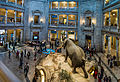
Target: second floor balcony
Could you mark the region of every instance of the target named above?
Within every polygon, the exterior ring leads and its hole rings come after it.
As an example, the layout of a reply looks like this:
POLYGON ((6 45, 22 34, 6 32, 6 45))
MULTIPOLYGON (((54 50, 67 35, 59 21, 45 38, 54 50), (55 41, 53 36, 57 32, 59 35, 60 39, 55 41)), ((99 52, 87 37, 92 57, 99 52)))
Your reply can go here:
POLYGON ((31 28, 35 28, 42 29, 44 25, 43 23, 32 23, 31 26, 31 28))
POLYGON ((120 28, 116 26, 103 26, 102 31, 115 32, 119 32, 120 30, 120 28))
POLYGON ((18 7, 19 6, 23 7, 24 3, 24 0, 0 0, 0 4, 9 5, 14 6, 14 5, 18 7))
POLYGON ((57 2, 50 2, 49 5, 49 10, 52 11, 56 11, 54 10, 61 11, 77 11, 78 9, 78 2, 72 1, 68 2, 64 1, 59 2, 55 1, 57 2))

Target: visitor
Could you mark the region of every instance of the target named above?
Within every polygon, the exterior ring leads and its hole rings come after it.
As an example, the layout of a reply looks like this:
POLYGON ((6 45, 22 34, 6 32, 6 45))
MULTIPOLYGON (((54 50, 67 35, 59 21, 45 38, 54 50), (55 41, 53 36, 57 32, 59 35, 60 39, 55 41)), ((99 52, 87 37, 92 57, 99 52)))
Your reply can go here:
POLYGON ((34 50, 38 50, 37 49, 35 44, 34 50))
POLYGON ((110 63, 110 57, 108 57, 108 66, 110 63))
POLYGON ((104 82, 108 82, 108 78, 106 74, 104 77, 104 82))
POLYGON ((116 60, 116 56, 114 54, 113 59, 114 62, 116 60))
POLYGON ((98 82, 101 82, 101 75, 102 74, 98 73, 98 82))
POLYGON ((108 80, 108 82, 111 82, 111 77, 109 75, 108 80))
POLYGON ((27 56, 29 60, 30 55, 30 51, 28 51, 27 56))
POLYGON ((40 52, 42 52, 42 42, 40 40, 40 52))
POLYGON ((13 45, 13 52, 15 52, 15 45, 13 45))
POLYGON ((21 49, 21 58, 23 58, 23 51, 21 49))
POLYGON ((111 58, 110 63, 110 68, 113 68, 113 62, 111 58))
POLYGON ((98 71, 96 67, 94 71, 94 76, 95 82, 97 82, 97 79, 98 71))
POLYGON ((23 58, 21 56, 20 58, 20 63, 19 68, 23 69, 22 68, 23 62, 23 58))
POLYGON ((26 57, 26 52, 27 52, 25 48, 24 53, 24 57, 26 57))
POLYGON ((16 58, 19 58, 19 51, 17 50, 16 54, 16 58))
POLYGON ((104 69, 101 65, 101 80, 103 77, 104 73, 104 69))
POLYGON ((24 67, 24 71, 25 77, 27 77, 29 70, 29 64, 27 62, 24 67))
POLYGON ((11 51, 9 49, 9 60, 11 57, 11 51))
POLYGON ((36 58, 37 52, 35 52, 34 57, 34 61, 36 61, 36 58))

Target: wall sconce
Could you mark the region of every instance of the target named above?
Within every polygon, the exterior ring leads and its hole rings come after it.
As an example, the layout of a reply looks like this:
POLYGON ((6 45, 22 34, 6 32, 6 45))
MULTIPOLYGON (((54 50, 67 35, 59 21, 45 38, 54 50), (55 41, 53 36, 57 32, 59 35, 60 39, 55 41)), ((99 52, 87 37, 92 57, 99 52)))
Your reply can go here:
POLYGON ((33 17, 32 18, 31 16, 30 21, 33 22, 33 17))
POLYGON ((92 20, 92 24, 96 25, 94 24, 96 24, 96 19, 94 17, 92 20))
POLYGON ((41 23, 43 23, 43 19, 41 17, 40 22, 41 23))

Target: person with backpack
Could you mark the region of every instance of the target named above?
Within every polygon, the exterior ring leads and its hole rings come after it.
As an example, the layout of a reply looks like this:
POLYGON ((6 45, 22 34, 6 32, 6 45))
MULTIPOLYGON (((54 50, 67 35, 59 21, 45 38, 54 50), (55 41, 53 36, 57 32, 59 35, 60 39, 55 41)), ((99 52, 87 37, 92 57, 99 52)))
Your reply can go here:
POLYGON ((11 51, 9 49, 9 60, 11 57, 11 51))
POLYGON ((29 70, 29 64, 27 62, 24 67, 24 71, 25 77, 27 77, 29 70))
POLYGON ((29 60, 30 55, 30 51, 28 51, 27 56, 29 60))

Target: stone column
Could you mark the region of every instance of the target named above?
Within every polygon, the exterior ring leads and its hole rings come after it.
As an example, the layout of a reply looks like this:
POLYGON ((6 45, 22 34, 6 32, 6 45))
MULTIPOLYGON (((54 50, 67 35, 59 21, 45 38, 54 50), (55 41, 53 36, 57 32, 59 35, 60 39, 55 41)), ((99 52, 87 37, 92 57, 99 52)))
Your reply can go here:
POLYGON ((103 24, 105 27, 105 13, 103 16, 103 24))
POLYGON ((77 8, 77 1, 76 3, 76 10, 77 8))
POLYGON ((21 24, 23 24, 23 13, 22 11, 21 18, 21 24))
POLYGON ((17 5, 17 0, 15 0, 15 4, 17 5))
POLYGON ((16 25, 16 11, 14 11, 15 17, 14 16, 15 22, 16 25))
POLYGON ((91 48, 94 48, 94 38, 95 37, 91 36, 91 48))
POLYGON ((51 13, 50 15, 50 27, 51 25, 51 13))
POLYGON ((75 16, 75 29, 76 27, 76 14, 75 16))
POLYGON ((31 40, 32 42, 33 33, 31 30, 31 34, 30 38, 31 36, 31 40))
POLYGON ((75 41, 76 39, 76 30, 75 32, 75 41))
POLYGON ((58 2, 58 10, 60 7, 60 2, 58 2))
POLYGON ((22 0, 22 8, 24 4, 24 0, 22 0))
POLYGON ((58 16, 58 20, 57 24, 59 25, 59 13, 58 16))
POLYGON ((68 25, 68 14, 67 16, 67 27, 68 25))
POLYGON ((108 40, 108 54, 111 54, 111 39, 109 35, 108 40))
POLYGON ((5 20, 6 25, 7 23, 7 14, 8 12, 6 8, 5 20))
POLYGON ((104 53, 105 49, 105 42, 104 33, 102 36, 102 40, 103 46, 102 44, 103 47, 102 48, 104 53))
POLYGON ((5 39, 5 44, 7 40, 7 30, 5 28, 5 37, 4 35, 5 39))
POLYGON ((16 30, 14 28, 14 34, 13 41, 17 40, 16 39, 16 30))
POLYGON ((117 15, 117 29, 119 29, 119 20, 120 22, 119 15, 119 8, 116 10, 118 10, 117 15))
POLYGON ((67 2, 67 9, 69 9, 69 2, 67 2))
POLYGON ((49 39, 50 41, 50 37, 51 31, 49 31, 49 39))
POLYGON ((52 8, 52 1, 51 3, 51 10, 52 8))
POLYGON ((111 26, 111 17, 110 16, 111 12, 109 10, 109 26, 111 26))
POLYGON ((57 39, 58 37, 58 30, 57 32, 57 39))
POLYGON ((119 54, 118 56, 119 46, 119 39, 120 38, 116 37, 116 57, 118 61, 119 59, 119 54))
POLYGON ((22 43, 23 39, 23 30, 21 30, 20 35, 20 40, 22 43))
POLYGON ((32 16, 33 18, 33 25, 34 23, 34 15, 32 16))

